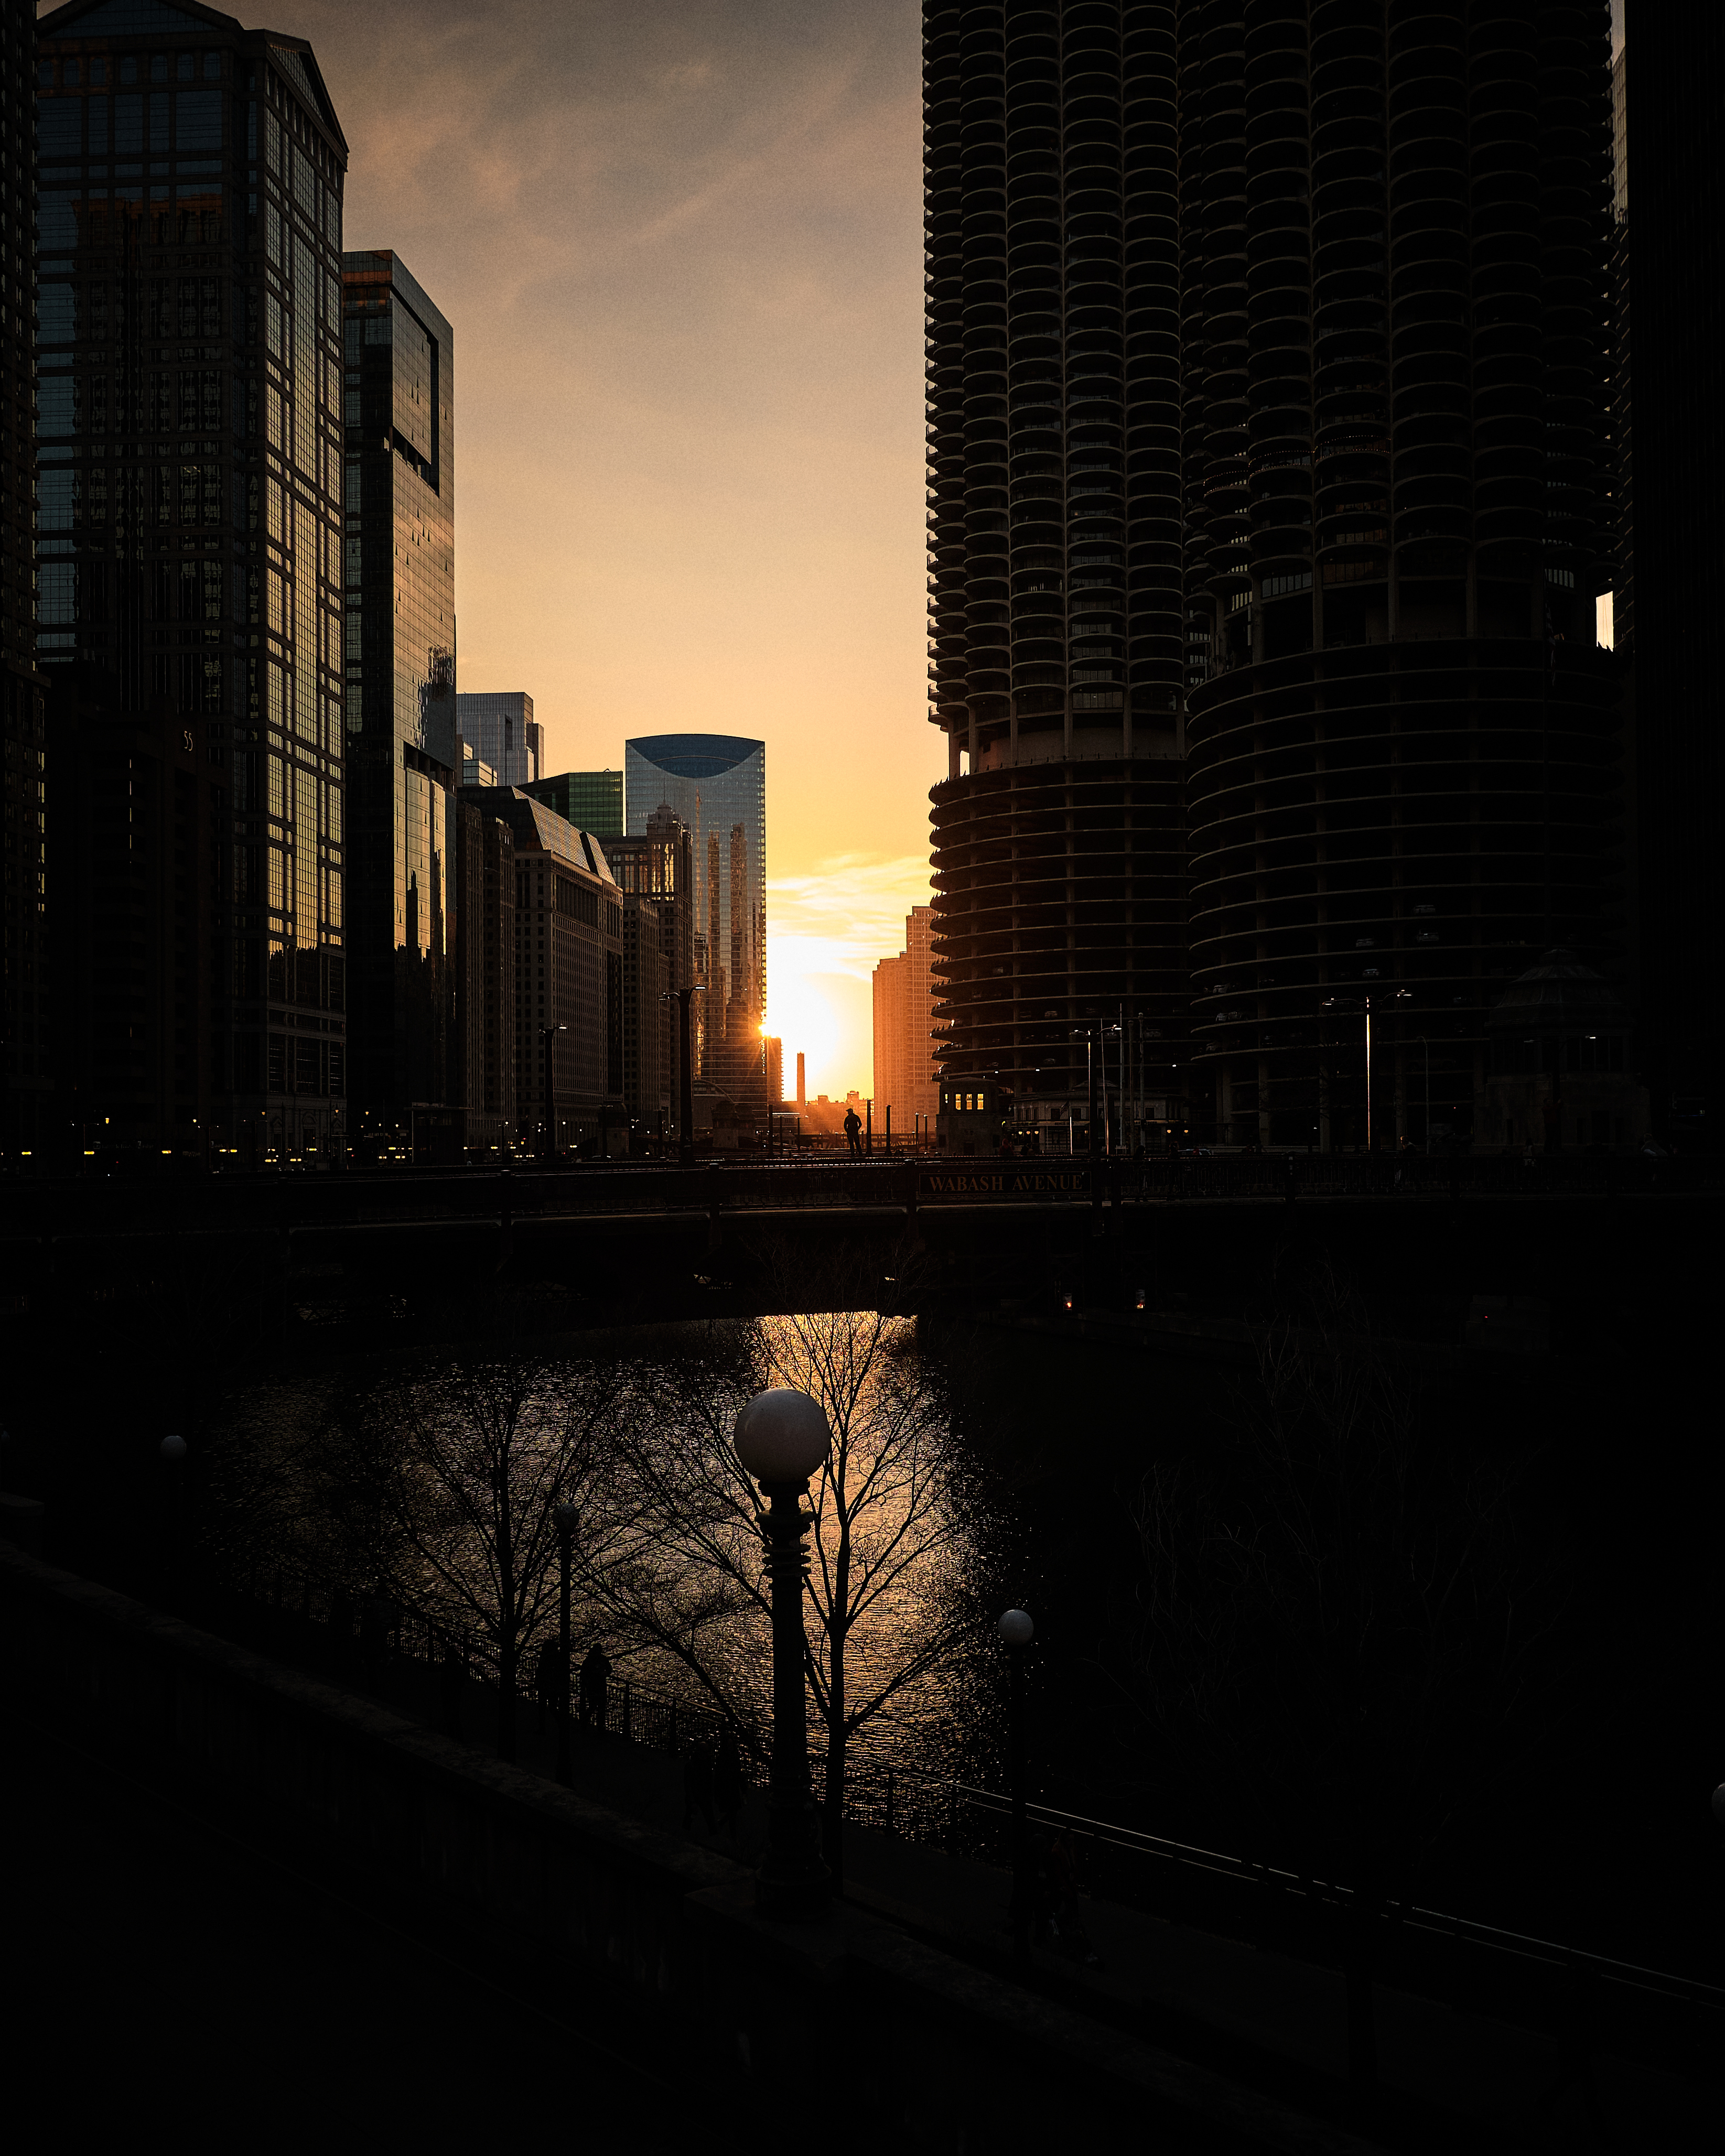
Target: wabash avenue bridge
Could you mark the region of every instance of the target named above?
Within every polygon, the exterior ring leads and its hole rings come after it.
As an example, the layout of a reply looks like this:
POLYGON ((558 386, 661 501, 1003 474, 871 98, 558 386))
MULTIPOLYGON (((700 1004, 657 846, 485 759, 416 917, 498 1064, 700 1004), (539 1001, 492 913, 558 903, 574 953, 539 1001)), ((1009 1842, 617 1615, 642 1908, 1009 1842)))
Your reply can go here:
POLYGON ((189 1286, 221 1297, 250 1296, 282 1324, 357 1320, 382 1297, 423 1306, 498 1286, 561 1289, 596 1322, 775 1307, 820 1291, 867 1298, 877 1281, 910 1307, 1065 1301, 1101 1308, 1264 1306, 1292 1262, 1320 1258, 1368 1296, 1405 1305, 1492 1294, 1593 1301, 1692 1296, 1704 1282, 1725 1186, 1719 1163, 1583 1154, 1538 1158, 1270 1155, 1132 1163, 980 1158, 601 1166, 515 1172, 419 1170, 157 1179, 115 1175, 11 1182, 0 1229, 0 1291, 15 1318, 49 1306, 189 1286))

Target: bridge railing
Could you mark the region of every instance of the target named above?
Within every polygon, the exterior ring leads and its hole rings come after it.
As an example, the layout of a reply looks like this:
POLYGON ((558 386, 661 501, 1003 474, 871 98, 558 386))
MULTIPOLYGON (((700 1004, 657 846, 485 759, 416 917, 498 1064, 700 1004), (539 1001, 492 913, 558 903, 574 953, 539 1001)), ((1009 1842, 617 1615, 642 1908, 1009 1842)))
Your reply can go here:
MULTIPOLYGON (((561 1218, 815 1209, 896 1210, 990 1203, 1085 1205, 1091 1203, 1092 1169, 1086 1157, 926 1156, 910 1158, 875 1157, 706 1163, 693 1168, 648 1163, 509 1171, 402 1171, 285 1178, 226 1176, 196 1181, 13 1180, 7 1183, 6 1231, 13 1236, 220 1232, 265 1238, 324 1227, 479 1223, 495 1225, 561 1218)), ((1662 1158, 1588 1152, 1523 1157, 1278 1153, 1207 1156, 1200 1152, 1180 1158, 1105 1158, 1096 1163, 1094 1182, 1105 1204, 1143 1204, 1339 1198, 1524 1199, 1702 1194, 1725 1188, 1725 1157, 1662 1158)))

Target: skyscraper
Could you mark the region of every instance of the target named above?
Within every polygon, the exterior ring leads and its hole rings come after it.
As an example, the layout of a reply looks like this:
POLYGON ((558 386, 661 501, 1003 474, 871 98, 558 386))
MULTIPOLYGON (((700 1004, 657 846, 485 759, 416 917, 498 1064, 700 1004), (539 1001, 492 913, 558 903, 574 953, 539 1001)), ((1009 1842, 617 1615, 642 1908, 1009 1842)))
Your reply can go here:
POLYGON ((1314 0, 1270 13, 1220 5, 1182 12, 1179 33, 1185 593, 1193 657, 1187 713, 1195 1084, 1201 1118, 1225 1143, 1359 1144, 1366 1136, 1364 1024, 1372 1011, 1373 1140, 1424 1139, 1427 1067, 1433 1121, 1466 1133, 1485 1094, 1487 1012, 1544 949, 1567 945, 1594 964, 1614 959, 1612 907, 1621 906, 1618 693, 1611 660, 1595 649, 1594 595, 1610 583, 1608 364, 1609 52, 1604 10, 1582 1, 1365 12, 1314 0))
POLYGON ((465 788, 461 805, 507 824, 512 835, 516 881, 514 917, 515 947, 516 1099, 520 1137, 531 1147, 543 1147, 550 1133, 555 1151, 590 1151, 606 1144, 606 1132, 623 1127, 625 1075, 624 903, 599 843, 516 789, 465 788))
POLYGON ((1373 1004, 1379 1133, 1412 1135, 1410 1067, 1430 1057, 1434 1120, 1467 1129, 1484 1083, 1484 1015, 1508 979, 1554 942, 1607 957, 1615 899, 1616 684, 1592 636, 1609 507, 1605 388, 1607 68, 1604 12, 1584 4, 1364 12, 1328 0, 1264 10, 1224 0, 1183 8, 1072 3, 925 8, 933 716, 948 733, 950 778, 934 790, 935 939, 946 1069, 1065 1093, 1082 1070, 1073 1021, 1123 1015, 1146 1047, 1145 1090, 1185 1094, 1223 1142, 1345 1143, 1363 1135, 1363 1019, 1373 1004))
POLYGON ((398 1126, 413 1102, 451 1104, 462 1087, 455 1075, 467 1060, 455 1036, 453 802, 459 785, 454 589, 454 337, 447 320, 390 250, 344 254, 346 711, 349 763, 352 1099, 360 1128, 398 1126))
POLYGON ((693 998, 696 1075, 732 1099, 764 1099, 767 1074, 761 1027, 766 1008, 765 746, 762 742, 714 735, 689 734, 645 737, 625 742, 625 808, 629 835, 647 835, 656 810, 666 807, 692 834, 695 871, 694 977, 706 992, 693 998))
POLYGON ((55 841, 95 879, 69 886, 59 993, 69 1021, 59 1054, 69 1115, 142 1148, 329 1158, 341 1142, 346 1088, 340 620, 339 250, 346 145, 309 46, 198 6, 162 0, 74 0, 41 21, 42 517, 54 550, 44 561, 39 655, 54 676, 70 783, 55 841))
POLYGON ((1618 646, 1633 669, 1638 862, 1639 1034, 1645 1046, 1655 1130, 1683 1144, 1717 1146, 1725 1110, 1720 1086, 1725 973, 1717 927, 1725 901, 1717 827, 1725 773, 1722 769, 1717 656, 1725 629, 1725 546, 1716 508, 1725 482, 1725 172, 1718 151, 1718 116, 1725 99, 1725 13, 1715 8, 1674 8, 1627 0, 1623 56, 1621 165, 1625 339, 1632 348, 1633 499, 1626 502, 1625 567, 1631 572, 1632 603, 1618 617, 1618 646))
POLYGON ((602 837, 624 836, 623 771, 608 769, 594 772, 566 772, 522 783, 524 789, 579 828, 602 837))
POLYGON ((525 788, 545 778, 542 747, 543 730, 534 716, 533 698, 525 692, 461 692, 457 696, 457 720, 465 748, 496 773, 498 785, 525 788))
POLYGON ((0 13, 0 737, 3 737, 4 851, 0 926, 0 1157, 44 1158, 51 1050, 47 955, 46 771, 44 683, 36 669, 33 495, 35 485, 33 215, 35 182, 35 21, 31 0, 5 0, 0 13))
POLYGON ((939 1108, 934 1030, 935 991, 932 965, 932 907, 916 906, 906 920, 906 947, 897 957, 881 960, 873 975, 874 1096, 877 1114, 890 1106, 899 1131, 909 1135, 918 1115, 932 1118, 939 1108))
POLYGON ((661 805, 649 816, 644 836, 604 838, 604 854, 624 899, 625 1014, 625 1095, 633 1114, 649 1125, 660 1106, 665 1110, 668 1127, 677 1123, 680 1105, 680 1022, 669 1010, 649 1016, 644 998, 684 987, 693 980, 694 860, 692 835, 669 808, 661 805), (649 935, 635 918, 641 907, 650 908, 657 918, 649 935))
POLYGON ((1183 735, 1178 434, 1180 321, 1171 8, 1085 4, 966 8, 928 2, 924 12, 929 536, 930 717, 947 736, 948 778, 933 789, 934 948, 943 1068, 954 1077, 997 1072, 1021 1104, 1081 1085, 1085 1049, 1073 1034, 1098 1013, 1150 1013, 1173 1060, 1186 998, 1181 801, 1183 735))

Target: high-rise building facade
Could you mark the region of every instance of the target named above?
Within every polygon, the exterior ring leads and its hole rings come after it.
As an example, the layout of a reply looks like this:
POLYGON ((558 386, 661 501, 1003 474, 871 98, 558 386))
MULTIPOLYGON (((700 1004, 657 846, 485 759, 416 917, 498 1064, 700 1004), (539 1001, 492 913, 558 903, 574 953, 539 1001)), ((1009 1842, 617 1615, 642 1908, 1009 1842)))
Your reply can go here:
MULTIPOLYGON (((40 21, 41 514, 44 530, 38 654, 68 713, 64 737, 78 774, 62 831, 68 859, 90 862, 137 934, 114 938, 69 924, 59 994, 78 1020, 60 1046, 68 1117, 146 1151, 329 1161, 343 1144, 347 1009, 342 844, 345 762, 341 708, 340 244, 346 145, 309 46, 198 6, 161 0, 74 0, 40 21), (131 851, 122 808, 144 797, 155 847, 131 851)), ((103 891, 79 894, 100 913, 103 891)))
POLYGON ((874 1097, 878 1111, 890 1106, 897 1128, 908 1134, 915 1130, 918 1116, 932 1119, 938 1109, 939 1085, 935 1032, 936 996, 932 966, 933 908, 916 906, 906 920, 906 947, 897 957, 880 961, 873 975, 874 1097))
POLYGON ((1424 1139, 1428 1068, 1432 1122, 1468 1134, 1485 1094, 1488 1013, 1512 979, 1553 945, 1609 961, 1621 891, 1618 691, 1611 660, 1595 648, 1595 594, 1609 586, 1609 74, 1606 12, 1589 1, 1380 10, 1323 0, 1262 10, 1220 0, 1178 15, 1184 592, 1192 658, 1186 705, 1195 1109, 1223 1142, 1327 1146, 1365 1141, 1365 1013, 1373 1019, 1373 1142, 1424 1139))
POLYGON ((1100 1013, 1150 1014, 1173 1060, 1186 997, 1182 832, 1183 679, 1178 421, 1180 340, 1173 8, 1083 3, 963 8, 927 0, 924 12, 929 540, 930 717, 947 735, 949 777, 933 789, 934 943, 943 1068, 956 1077, 995 1074, 1019 1102, 1067 1096, 1083 1079, 1082 1027, 1100 1013))
POLYGON ((727 1096, 743 1101, 765 1099, 767 1074, 762 1024, 766 1008, 766 748, 762 742, 717 735, 680 734, 639 738, 625 742, 624 795, 629 834, 645 836, 657 811, 667 808, 692 834, 694 862, 694 978, 705 992, 693 998, 696 1076, 727 1096))
POLYGON ((1725 484, 1725 166, 1717 151, 1719 115, 1725 104, 1725 12, 1626 0, 1620 158, 1625 343, 1632 347, 1633 495, 1624 505, 1624 567, 1631 602, 1618 618, 1618 646, 1632 667, 1637 872, 1637 1017, 1656 1134, 1686 1148, 1717 1146, 1725 1110, 1721 1086, 1725 969, 1717 926, 1725 901, 1717 806, 1724 789, 1717 656, 1725 629, 1725 541, 1714 506, 1725 484))
POLYGON ((680 1014, 668 1009, 649 1015, 645 1002, 693 982, 694 855, 692 835, 669 808, 661 806, 650 815, 644 835, 603 838, 604 855, 624 898, 625 1003, 625 1093, 632 1114, 644 1128, 662 1109, 667 1131, 675 1130, 680 1110, 680 1014), (656 919, 650 931, 634 916, 641 906, 651 909, 656 919))
POLYGON ((925 8, 933 716, 948 733, 950 778, 934 791, 935 945, 945 1070, 1035 1092, 1077 1090, 1085 1020, 1123 1021, 1144 1049, 1144 1091, 1183 1096, 1199 1127, 1225 1142, 1350 1143, 1364 1135, 1363 1019, 1374 1014, 1374 1135, 1420 1136, 1410 1070, 1430 1060, 1433 1122, 1467 1131, 1484 1083, 1485 1015, 1507 980, 1554 942, 1608 960, 1620 890, 1617 685, 1592 633, 1610 519, 1606 375, 1608 67, 1604 11, 1585 4, 1367 10, 1343 0, 942 8, 925 8))
POLYGON ((454 338, 449 322, 392 251, 351 252, 342 258, 345 427, 345 696, 349 769, 350 967, 352 1049, 350 1086, 357 1127, 372 1131, 398 1126, 413 1103, 452 1104, 465 1058, 456 1029, 454 813, 459 773, 454 572, 454 338))
POLYGON ((533 698, 525 692, 461 692, 457 696, 457 720, 466 751, 489 766, 497 775, 496 784, 526 788, 545 778, 542 726, 535 720, 533 698))
POLYGON ((624 1127, 624 973, 623 897, 599 843, 517 789, 464 789, 461 804, 507 824, 513 837, 515 869, 515 1081, 518 1137, 532 1149, 542 1148, 549 1129, 555 1151, 587 1152, 609 1142, 608 1134, 624 1127))
POLYGON ((624 836, 623 771, 608 769, 594 772, 568 772, 522 783, 524 789, 579 828, 602 837, 624 836))
POLYGON ((35 665, 34 545, 36 484, 33 232, 35 192, 35 10, 31 0, 6 0, 0 10, 0 743, 3 743, 4 852, 0 907, 0 1158, 44 1163, 53 1131, 49 1114, 51 1042, 47 938, 46 762, 44 682, 35 665))
POLYGON ((516 876, 514 832, 509 821, 464 797, 456 803, 455 905, 457 986, 454 1036, 460 1060, 450 1107, 459 1111, 462 1138, 470 1155, 476 1149, 493 1153, 516 1137, 516 1025, 515 998, 516 876))

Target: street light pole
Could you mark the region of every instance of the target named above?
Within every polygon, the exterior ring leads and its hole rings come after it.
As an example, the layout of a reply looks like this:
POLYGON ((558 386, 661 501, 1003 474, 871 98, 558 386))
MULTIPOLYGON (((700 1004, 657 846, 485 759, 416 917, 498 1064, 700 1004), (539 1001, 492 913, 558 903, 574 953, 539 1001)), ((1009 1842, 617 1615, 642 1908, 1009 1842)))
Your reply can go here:
POLYGON ((1028 1952, 1030 1941, 1031 1904, 1024 1786, 1024 1652, 1034 1634, 1031 1616, 1021 1609, 1009 1609, 998 1620, 996 1629, 1007 1650, 1010 1681, 1009 1765, 1012 1818, 1013 1891, 1011 1906, 1014 1950, 1021 1958, 1028 1952))
POLYGON ((557 1779, 563 1787, 572 1787, 570 1722, 571 1657, 571 1580, 572 1537, 578 1522, 578 1509, 566 1501, 556 1506, 553 1515, 558 1538, 560 1572, 559 1614, 559 1683, 556 1771, 557 1779))
POLYGON ((660 994, 660 1003, 675 1001, 679 1004, 681 1036, 680 1062, 680 1132, 679 1165, 691 1169, 695 1164, 692 1096, 692 1040, 691 998, 696 993, 706 993, 705 983, 696 983, 660 994))
POLYGON ((757 1875, 757 1908, 764 1917, 809 1921, 825 1912, 833 1882, 817 1845, 810 1785, 805 1698, 807 1650, 802 1604, 805 1567, 803 1542, 814 1517, 802 1509, 809 1480, 830 1456, 831 1435, 821 1404, 805 1394, 783 1388, 767 1391, 747 1403, 735 1419, 734 1448, 739 1463, 768 1502, 757 1518, 765 1545, 771 1589, 774 1707, 767 1852, 757 1875))
POLYGON ((540 1031, 544 1062, 546 1106, 546 1157, 548 1162, 554 1158, 556 1148, 556 1125, 553 1042, 556 1034, 567 1029, 566 1024, 542 1024, 540 1031))

